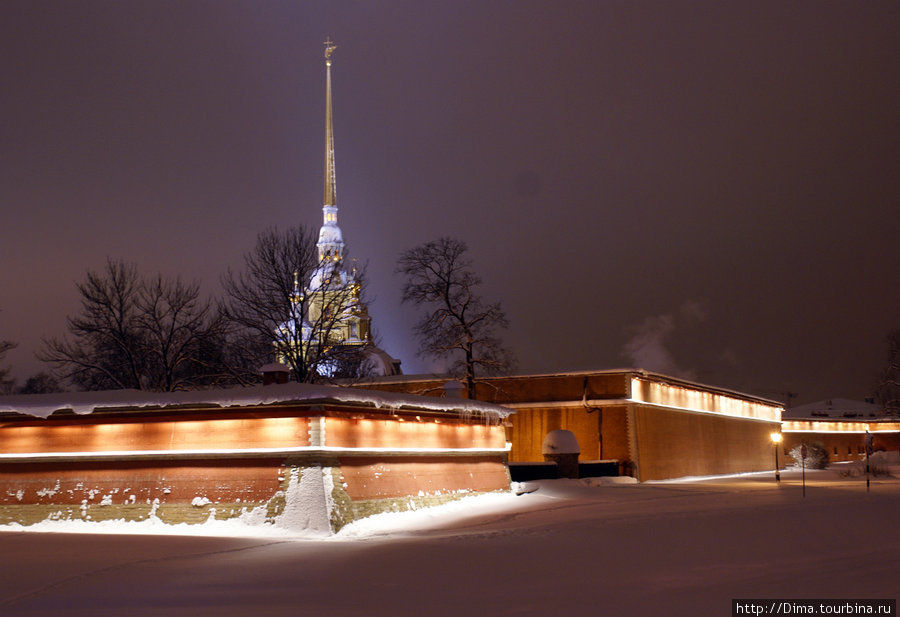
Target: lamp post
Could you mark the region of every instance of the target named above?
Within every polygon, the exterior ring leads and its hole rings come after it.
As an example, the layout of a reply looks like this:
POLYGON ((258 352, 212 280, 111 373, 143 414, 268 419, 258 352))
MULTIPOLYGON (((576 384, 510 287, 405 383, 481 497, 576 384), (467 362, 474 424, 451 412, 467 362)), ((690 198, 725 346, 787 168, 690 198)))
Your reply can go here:
POLYGON ((780 471, 778 461, 778 453, 779 445, 782 440, 782 434, 779 432, 773 432, 770 436, 774 446, 775 462, 775 481, 780 483, 780 471))

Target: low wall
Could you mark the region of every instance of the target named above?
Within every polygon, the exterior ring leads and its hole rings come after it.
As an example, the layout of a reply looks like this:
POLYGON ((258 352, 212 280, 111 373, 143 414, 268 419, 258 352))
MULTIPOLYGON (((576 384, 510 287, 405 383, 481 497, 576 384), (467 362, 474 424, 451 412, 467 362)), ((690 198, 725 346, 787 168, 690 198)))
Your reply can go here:
POLYGON ((256 524, 271 524, 295 530, 332 533, 353 520, 379 512, 399 511, 443 502, 471 494, 509 489, 505 430, 498 417, 440 412, 432 409, 356 409, 345 406, 321 405, 275 406, 221 412, 195 409, 119 411, 79 415, 65 413, 45 419, 16 414, 0 418, 0 524, 17 523, 27 525, 48 519, 115 520, 139 521, 154 517, 165 523, 202 523, 210 519, 240 518, 256 524))
POLYGON ((474 493, 509 490, 509 475, 502 456, 434 456, 396 457, 388 456, 371 457, 296 456, 286 459, 228 459, 181 461, 151 460, 64 461, 35 463, 7 463, 0 465, 0 524, 16 523, 26 525, 50 519, 97 521, 112 520, 140 521, 153 517, 170 524, 199 524, 211 519, 242 518, 250 522, 276 525, 297 530, 335 532, 351 521, 380 512, 404 510, 444 502, 474 493), (299 520, 295 511, 306 512, 299 520))

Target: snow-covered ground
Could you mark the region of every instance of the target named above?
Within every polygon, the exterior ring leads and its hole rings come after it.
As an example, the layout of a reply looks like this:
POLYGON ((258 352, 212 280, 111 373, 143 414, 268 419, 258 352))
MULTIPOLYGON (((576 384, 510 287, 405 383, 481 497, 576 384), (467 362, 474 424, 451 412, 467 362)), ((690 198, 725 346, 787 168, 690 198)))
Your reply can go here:
POLYGON ((47 524, 41 532, 4 527, 0 537, 0 616, 206 615, 433 616, 731 615, 731 598, 897 598, 900 585, 896 569, 900 566, 900 469, 894 468, 894 478, 874 477, 867 493, 864 477, 841 477, 835 469, 807 473, 807 497, 802 497, 799 471, 782 472, 782 483, 775 485, 772 473, 723 478, 637 485, 561 480, 528 484, 529 493, 483 496, 416 512, 376 516, 353 524, 333 538, 295 538, 264 528, 215 524, 186 530, 147 524, 80 527, 63 523, 47 524))

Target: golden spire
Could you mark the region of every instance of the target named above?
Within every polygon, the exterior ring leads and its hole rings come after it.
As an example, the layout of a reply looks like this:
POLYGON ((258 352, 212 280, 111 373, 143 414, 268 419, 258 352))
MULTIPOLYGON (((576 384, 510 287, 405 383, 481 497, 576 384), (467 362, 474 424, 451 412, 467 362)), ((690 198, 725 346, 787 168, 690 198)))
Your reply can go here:
POLYGON ((336 48, 329 36, 324 43, 325 47, 326 73, 326 118, 324 186, 324 206, 336 206, 336 190, 332 112, 331 75, 331 56, 336 48))

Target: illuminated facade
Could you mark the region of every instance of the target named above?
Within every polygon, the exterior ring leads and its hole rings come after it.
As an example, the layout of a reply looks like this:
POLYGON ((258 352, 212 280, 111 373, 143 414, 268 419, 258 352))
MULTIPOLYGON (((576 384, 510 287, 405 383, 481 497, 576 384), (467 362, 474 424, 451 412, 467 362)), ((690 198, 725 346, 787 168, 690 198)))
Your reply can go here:
MULTIPOLYGON (((772 470, 772 433, 781 434, 779 466, 794 464, 788 453, 803 442, 821 445, 828 452, 831 463, 864 459, 867 433, 873 450, 897 451, 900 447, 900 421, 885 416, 877 405, 840 399, 824 401, 785 410, 781 404, 763 398, 636 369, 481 378, 477 386, 477 398, 516 410, 507 425, 511 465, 544 462, 541 446, 545 435, 558 429, 574 432, 580 446, 582 462, 616 463, 620 474, 632 475, 641 481, 685 477, 772 470)), ((367 388, 442 396, 444 379, 433 376, 410 376, 403 378, 383 378, 358 384, 367 388)))
MULTIPOLYGON (((324 168, 323 220, 317 243, 318 265, 304 290, 295 275, 294 287, 295 307, 303 306, 307 314, 294 317, 293 323, 303 323, 301 343, 307 350, 311 345, 321 349, 337 348, 350 351, 357 350, 362 352, 361 365, 356 369, 366 375, 395 375, 401 373, 400 362, 373 344, 371 321, 367 306, 361 299, 361 285, 355 265, 345 264, 345 245, 338 221, 332 105, 332 81, 331 76, 332 56, 336 47, 329 39, 325 43, 326 85, 325 157, 324 168), (307 303, 300 302, 305 296, 307 303)), ((317 365, 318 373, 330 376, 341 369, 328 362, 317 365)), ((298 340, 282 329, 289 326, 282 326, 277 333, 285 340, 298 340)))
MULTIPOLYGON (((620 474, 631 475, 642 481, 681 477, 771 470, 772 448, 770 434, 780 429, 782 406, 776 402, 728 390, 695 383, 641 370, 617 370, 482 378, 477 385, 477 398, 508 407, 516 412, 508 421, 508 438, 511 443, 510 463, 536 463, 544 460, 541 448, 544 437, 553 430, 568 430, 575 434, 581 449, 580 461, 616 463, 620 474)), ((366 381, 361 387, 440 396, 442 379, 409 378, 366 381)))

